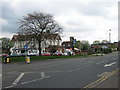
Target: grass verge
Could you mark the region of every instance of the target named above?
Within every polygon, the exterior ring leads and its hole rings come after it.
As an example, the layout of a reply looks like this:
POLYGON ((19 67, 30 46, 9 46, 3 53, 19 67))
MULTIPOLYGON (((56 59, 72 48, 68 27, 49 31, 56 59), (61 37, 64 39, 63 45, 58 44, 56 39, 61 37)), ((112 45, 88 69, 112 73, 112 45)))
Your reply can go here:
MULTIPOLYGON (((71 58, 81 58, 94 56, 96 55, 76 55, 74 56, 30 56, 31 61, 35 61, 38 60, 36 61, 46 60, 60 58, 60 59, 71 58)), ((11 62, 25 62, 25 57, 21 57, 23 56, 19 57, 10 57, 11 62)), ((2 57, 2 63, 5 59, 5 57, 2 57)), ((0 58, 0 60, 1 60, 1 59, 0 58)))

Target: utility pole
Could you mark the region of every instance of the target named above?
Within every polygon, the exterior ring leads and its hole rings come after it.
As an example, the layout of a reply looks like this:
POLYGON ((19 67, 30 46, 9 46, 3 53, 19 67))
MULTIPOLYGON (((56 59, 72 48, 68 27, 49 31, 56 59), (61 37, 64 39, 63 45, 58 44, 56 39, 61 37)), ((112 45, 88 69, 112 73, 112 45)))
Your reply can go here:
POLYGON ((111 43, 111 28, 109 31, 109 43, 111 43))

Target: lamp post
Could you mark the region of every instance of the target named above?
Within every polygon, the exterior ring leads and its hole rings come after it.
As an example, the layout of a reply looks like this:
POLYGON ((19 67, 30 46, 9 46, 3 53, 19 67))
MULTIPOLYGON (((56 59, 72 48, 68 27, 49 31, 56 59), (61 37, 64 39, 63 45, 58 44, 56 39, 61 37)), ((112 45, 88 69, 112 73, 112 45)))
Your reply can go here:
POLYGON ((111 43, 111 29, 109 29, 109 43, 111 43))
POLYGON ((111 43, 111 29, 109 29, 109 31, 107 29, 106 34, 106 40, 107 42, 108 32, 109 32, 109 43, 111 43))
POLYGON ((108 29, 106 32, 106 42, 107 40, 108 29))

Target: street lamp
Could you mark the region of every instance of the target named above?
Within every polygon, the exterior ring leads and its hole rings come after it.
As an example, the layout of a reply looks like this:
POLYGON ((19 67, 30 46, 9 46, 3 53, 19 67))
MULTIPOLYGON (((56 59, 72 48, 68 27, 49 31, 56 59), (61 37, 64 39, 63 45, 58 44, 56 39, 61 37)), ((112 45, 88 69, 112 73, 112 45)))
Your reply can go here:
MULTIPOLYGON (((111 29, 109 29, 109 43, 111 43, 111 29)), ((106 42, 107 40, 108 34, 107 36, 108 32, 108 29, 106 32, 106 42)))
POLYGON ((109 43, 111 43, 111 29, 109 29, 109 43))
POLYGON ((106 42, 107 40, 108 29, 106 32, 106 42))

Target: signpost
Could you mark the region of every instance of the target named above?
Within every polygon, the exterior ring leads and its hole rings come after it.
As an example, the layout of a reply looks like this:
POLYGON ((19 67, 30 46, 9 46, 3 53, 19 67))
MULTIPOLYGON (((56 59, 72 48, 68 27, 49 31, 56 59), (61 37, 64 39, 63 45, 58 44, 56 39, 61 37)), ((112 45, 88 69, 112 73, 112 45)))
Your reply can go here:
POLYGON ((27 49, 28 47, 28 45, 25 45, 24 48, 27 49))
POLYGON ((73 42, 73 44, 76 44, 76 39, 74 39, 73 42))
POLYGON ((74 38, 72 46, 73 44, 72 49, 74 52, 74 46, 76 43, 76 38, 75 40, 74 38))

